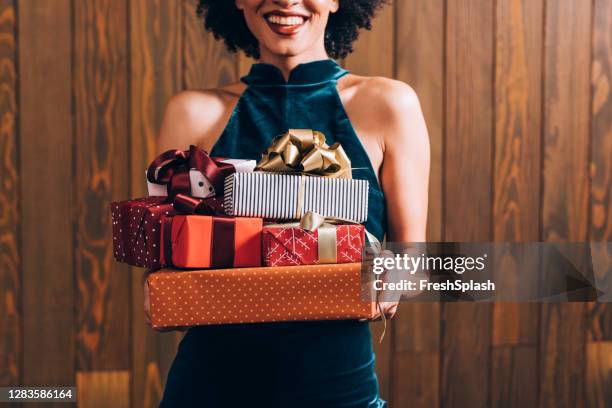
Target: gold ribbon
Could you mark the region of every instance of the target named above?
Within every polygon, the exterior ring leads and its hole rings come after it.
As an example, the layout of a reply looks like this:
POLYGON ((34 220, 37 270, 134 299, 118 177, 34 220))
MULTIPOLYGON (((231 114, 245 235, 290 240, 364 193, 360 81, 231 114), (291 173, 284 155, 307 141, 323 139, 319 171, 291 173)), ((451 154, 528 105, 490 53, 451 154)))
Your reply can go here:
POLYGON ((297 173, 334 178, 352 178, 351 163, 343 148, 338 142, 330 146, 325 143, 325 137, 323 133, 307 129, 291 129, 286 133, 276 137, 257 165, 256 170, 272 172, 297 173))

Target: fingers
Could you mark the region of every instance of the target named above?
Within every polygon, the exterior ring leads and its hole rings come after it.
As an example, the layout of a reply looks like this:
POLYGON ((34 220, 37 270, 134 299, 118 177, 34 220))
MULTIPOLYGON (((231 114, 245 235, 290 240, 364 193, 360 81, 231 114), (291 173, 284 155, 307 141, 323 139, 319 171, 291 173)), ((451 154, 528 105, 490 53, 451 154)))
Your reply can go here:
POLYGON ((152 327, 151 317, 150 310, 150 304, 149 289, 147 284, 145 280, 144 282, 144 306, 144 310, 145 320, 146 324, 152 327))

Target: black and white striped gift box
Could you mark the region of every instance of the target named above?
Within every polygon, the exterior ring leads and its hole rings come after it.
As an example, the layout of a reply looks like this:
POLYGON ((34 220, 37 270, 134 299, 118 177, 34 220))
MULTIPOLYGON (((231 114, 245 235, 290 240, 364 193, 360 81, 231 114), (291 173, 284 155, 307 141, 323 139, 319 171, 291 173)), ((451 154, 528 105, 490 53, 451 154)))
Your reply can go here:
POLYGON ((323 216, 343 219, 361 223, 367 221, 368 205, 368 191, 369 185, 367 180, 340 179, 293 175, 279 173, 261 172, 253 173, 236 173, 226 177, 224 189, 224 206, 227 214, 234 216, 256 217, 293 220, 298 219, 305 213, 309 211, 315 212, 323 216), (303 203, 298 203, 301 195, 303 203))

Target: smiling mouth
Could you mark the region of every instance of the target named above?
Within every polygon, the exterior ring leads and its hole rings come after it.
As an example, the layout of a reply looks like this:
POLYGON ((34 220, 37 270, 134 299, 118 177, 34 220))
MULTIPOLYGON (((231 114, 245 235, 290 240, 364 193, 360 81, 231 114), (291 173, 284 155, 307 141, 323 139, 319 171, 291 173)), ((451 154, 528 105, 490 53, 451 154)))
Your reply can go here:
POLYGON ((264 16, 266 21, 271 29, 276 33, 280 35, 289 36, 297 34, 304 25, 308 19, 307 17, 300 15, 286 15, 274 13, 270 13, 264 16))

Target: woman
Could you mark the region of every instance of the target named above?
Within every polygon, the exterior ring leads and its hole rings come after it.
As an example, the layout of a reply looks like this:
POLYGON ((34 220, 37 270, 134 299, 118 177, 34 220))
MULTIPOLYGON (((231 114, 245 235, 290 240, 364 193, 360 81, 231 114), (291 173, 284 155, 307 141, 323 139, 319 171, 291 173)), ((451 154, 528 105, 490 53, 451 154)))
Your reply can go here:
MULTIPOLYGON (((218 89, 182 92, 169 100, 157 149, 161 151, 196 144, 217 156, 258 159, 274 137, 294 127, 323 131, 329 143, 340 142, 351 160, 354 178, 369 179, 370 189, 367 229, 380 239, 386 234, 388 241, 425 242, 429 164, 429 148, 427 131, 417 97, 408 85, 391 79, 351 75, 329 58, 342 58, 350 53, 359 28, 370 28, 371 18, 385 0, 200 0, 198 10, 208 28, 233 51, 240 49, 260 61, 241 82, 218 89)), ((195 327, 189 330, 182 341, 168 377, 161 407, 383 407, 387 405, 379 398, 368 322, 332 321, 195 327)))

